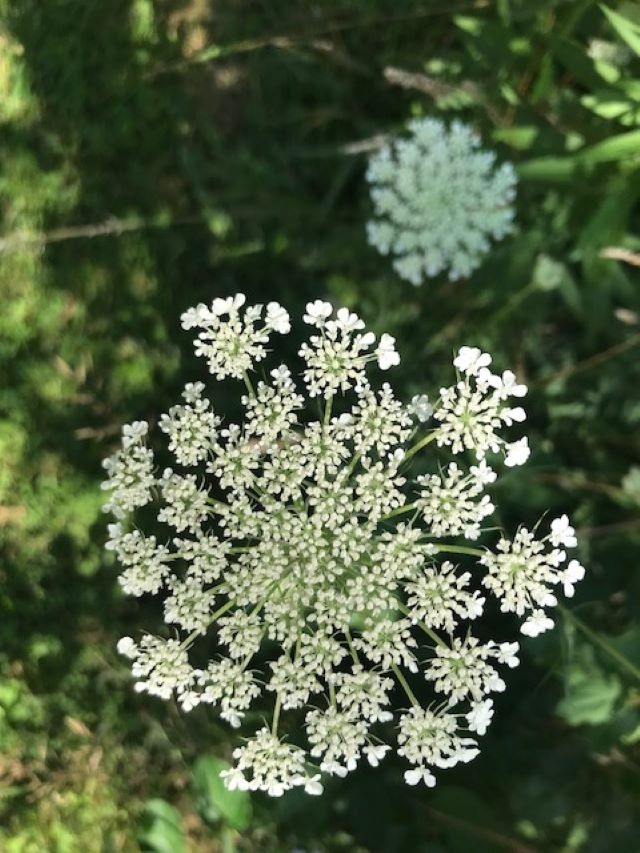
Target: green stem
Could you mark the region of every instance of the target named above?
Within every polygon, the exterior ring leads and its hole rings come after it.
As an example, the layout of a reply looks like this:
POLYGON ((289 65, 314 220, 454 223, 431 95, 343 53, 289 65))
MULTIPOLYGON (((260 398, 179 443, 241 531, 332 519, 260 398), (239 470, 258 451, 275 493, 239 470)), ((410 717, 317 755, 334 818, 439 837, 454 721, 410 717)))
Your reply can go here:
POLYGON ((228 509, 228 505, 225 503, 216 499, 209 497, 207 500, 207 505, 214 509, 219 507, 224 509, 226 512, 228 509))
POLYGON ((398 508, 385 515, 380 518, 380 521, 384 521, 396 516, 419 509, 418 505, 415 503, 411 503, 398 508))
POLYGON ((513 294, 503 307, 493 315, 491 323, 494 325, 498 325, 523 301, 538 288, 535 283, 530 283, 520 290, 513 294))
POLYGON ((348 626, 345 631, 345 634, 350 651, 355 664, 358 666, 360 665, 360 660, 356 649, 355 648, 348 626))
MULTIPOLYGON (((219 617, 225 613, 235 605, 234 600, 229 600, 210 617, 208 624, 209 626, 215 622, 219 617)), ((179 648, 183 650, 189 646, 203 632, 196 630, 191 633, 181 644, 179 648)))
POLYGON ((452 544, 441 545, 437 544, 435 546, 438 553, 454 553, 465 554, 475 556, 484 556, 486 552, 484 550, 465 546, 460 546, 452 544))
POLYGON ((281 707, 281 698, 280 693, 277 693, 273 716, 271 729, 274 736, 277 734, 278 728, 279 719, 281 707))
POLYGON ((359 461, 363 453, 357 452, 353 457, 347 469, 347 477, 350 477, 359 461))
POLYGON ((325 407, 324 418, 324 427, 328 426, 330 421, 332 410, 333 398, 333 394, 327 398, 325 407))
POLYGON ((234 839, 235 831, 231 827, 227 826, 223 826, 222 835, 223 853, 235 853, 236 847, 234 839))
POLYGON ((640 680, 640 669, 636 666, 599 634, 588 626, 571 611, 559 603, 558 608, 565 618, 583 633, 591 642, 599 647, 618 663, 620 667, 633 675, 636 679, 640 680))
POLYGON ((255 392, 251 381, 247 372, 243 370, 243 379, 250 396, 255 398, 255 392))
MULTIPOLYGON (((429 628, 425 623, 420 620, 415 620, 417 625, 438 645, 445 647, 448 647, 446 643, 434 630, 429 628)), ((413 620, 414 618, 410 609, 405 605, 400 602, 397 602, 398 609, 413 620)))
POLYGON ((420 708, 420 705, 399 667, 394 663, 392 663, 391 668, 405 691, 411 703, 415 707, 420 708))
POLYGON ((407 462, 411 458, 424 447, 434 440, 438 435, 438 430, 435 430, 425 436, 406 452, 402 460, 403 464, 407 462))

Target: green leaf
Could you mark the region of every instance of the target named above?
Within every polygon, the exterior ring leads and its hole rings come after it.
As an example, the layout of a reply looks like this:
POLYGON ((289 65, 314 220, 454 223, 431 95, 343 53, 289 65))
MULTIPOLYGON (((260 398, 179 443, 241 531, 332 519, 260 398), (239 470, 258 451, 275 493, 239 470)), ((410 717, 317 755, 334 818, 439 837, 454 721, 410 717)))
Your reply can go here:
POLYGON ((144 822, 146 827, 138 836, 141 846, 156 853, 184 853, 186 849, 186 841, 182 825, 182 819, 180 814, 175 808, 165 801, 160 799, 154 799, 147 802, 145 807, 144 822))
POLYGON ((591 91, 601 86, 603 82, 613 85, 620 77, 620 72, 616 67, 604 61, 596 62, 586 53, 583 46, 561 36, 551 36, 549 43, 550 47, 557 60, 568 70, 575 80, 591 91))
POLYGON ((603 89, 581 98, 582 105, 597 115, 608 120, 617 120, 626 126, 640 124, 640 110, 636 99, 630 97, 618 89, 603 89))
POLYGON ((635 130, 626 133, 615 135, 601 142, 580 151, 578 156, 581 162, 589 164, 621 160, 633 156, 640 156, 640 130, 635 130))
POLYGON ((454 24, 461 30, 474 36, 478 36, 482 31, 482 21, 478 18, 462 15, 454 16, 454 24))
POLYGON ((606 184, 601 203, 596 206, 580 232, 577 245, 583 255, 590 253, 597 254, 602 247, 620 241, 627 227, 627 222, 630 212, 634 207, 640 193, 640 181, 637 176, 629 177, 617 175, 606 184))
POLYGON ((640 55, 640 26, 634 22, 626 18, 603 4, 599 5, 612 27, 628 46, 638 55, 640 55))
POLYGON ((540 130, 534 125, 527 125, 525 126, 518 126, 498 129, 493 132, 493 139, 497 142, 502 142, 513 148, 520 150, 525 150, 531 147, 534 143, 540 130))
POLYGON ((192 772, 192 782, 196 794, 198 810, 204 819, 209 823, 224 822, 234 829, 241 831, 249 826, 252 814, 252 806, 250 797, 247 792, 227 789, 220 775, 221 771, 228 769, 230 765, 222 759, 210 756, 202 756, 195 762, 192 772))
POLYGON ((566 157, 547 156, 532 159, 517 164, 516 171, 521 180, 536 182, 567 183, 572 181, 579 166, 578 160, 574 156, 566 157))
POLYGON ((616 703, 622 691, 620 679, 614 674, 606 674, 596 663, 592 650, 585 647, 579 657, 570 664, 565 682, 566 696, 557 704, 556 713, 572 725, 588 724, 593 725, 601 724, 609 721, 613 715, 616 703))

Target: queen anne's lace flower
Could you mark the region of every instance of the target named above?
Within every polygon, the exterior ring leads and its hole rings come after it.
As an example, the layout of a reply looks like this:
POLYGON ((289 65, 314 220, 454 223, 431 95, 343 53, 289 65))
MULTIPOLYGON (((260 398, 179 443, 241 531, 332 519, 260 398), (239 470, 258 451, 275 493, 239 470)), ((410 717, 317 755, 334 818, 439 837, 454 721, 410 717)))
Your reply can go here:
POLYGON ((459 733, 461 726, 457 716, 446 710, 439 712, 414 706, 410 711, 400 717, 398 740, 398 754, 415 767, 405 772, 405 781, 412 786, 422 781, 429 787, 436 785, 436 779, 431 771, 432 767, 445 768, 451 767, 460 762, 467 762, 473 759, 479 752, 476 740, 459 733))
POLYGON ((315 331, 301 347, 303 390, 285 365, 277 366, 253 385, 255 365, 266 357, 269 335, 289 332, 289 316, 279 304, 245 307, 242 295, 186 311, 182 325, 200 329, 196 347, 217 379, 233 376, 244 381, 242 423, 226 423, 214 411, 200 382, 187 384, 182 403, 159 420, 177 467, 155 470, 144 421, 124 426, 121 447, 106 461, 108 508, 119 520, 110 526, 107 547, 121 563, 120 586, 131 596, 162 594, 166 636, 123 637, 117 649, 131 660, 136 689, 164 699, 175 698, 185 712, 199 705, 213 705, 231 726, 238 727, 259 697, 273 700, 273 720, 234 752, 235 766, 223 774, 229 788, 266 791, 275 797, 296 786, 320 794, 320 772, 344 777, 363 760, 376 767, 391 747, 383 741, 389 723, 398 725, 398 753, 408 761, 407 783, 435 785, 434 770, 472 759, 493 715, 492 693, 504 691, 503 669, 517 665, 518 643, 481 642, 468 630, 492 601, 523 620, 522 633, 533 635, 554 625, 548 614, 560 586, 569 597, 585 571, 575 559, 567 563, 565 550, 577 544, 567 516, 552 520, 546 538, 520 528, 512 541, 502 536, 495 551, 465 543, 478 539, 494 504, 486 491, 496 479, 501 456, 507 464, 522 441, 506 441, 502 433, 524 419, 523 409, 510 403, 527 392, 512 373, 492 374, 490 355, 466 346, 454 357, 459 379, 430 403, 424 394, 404 406, 386 383, 377 391, 366 374, 370 365, 385 370, 398 362, 394 341, 387 335, 377 341, 357 315, 319 300, 308 305, 304 319, 315 331), (308 748, 291 743, 280 733, 280 716, 300 712, 308 748), (430 443, 457 459, 420 460, 426 473, 412 478, 410 461, 430 443), (410 685, 415 678, 432 688, 432 704, 422 708, 410 685), (206 635, 206 648, 216 647, 214 660, 191 648, 206 635), (138 526, 150 519, 152 502, 158 523, 146 534, 138 526), (400 688, 407 699, 394 702, 400 688))
POLYGON ((490 238, 501 239, 513 229, 516 176, 513 167, 508 162, 496 168, 494 153, 480 149, 480 140, 471 128, 455 120, 449 128, 439 119, 417 119, 408 123, 410 137, 394 139, 371 156, 367 172, 375 214, 367 229, 369 242, 385 255, 395 256, 394 267, 400 276, 415 285, 421 284, 425 277, 433 277, 446 270, 451 280, 467 277, 480 263, 490 246, 490 238))
MULTIPOLYGON (((488 495, 483 493, 486 480, 473 474, 466 475, 455 462, 451 462, 443 474, 417 477, 417 483, 421 486, 420 497, 416 503, 420 506, 425 520, 431 527, 434 536, 453 535, 463 535, 468 539, 476 539, 480 533, 480 525, 483 519, 492 514, 495 508, 488 495)), ((488 467, 482 474, 491 477, 493 473, 488 467)))
POLYGON ((205 385, 200 382, 186 384, 183 395, 187 405, 171 407, 168 414, 161 415, 160 428, 170 437, 169 450, 173 452, 178 463, 185 466, 193 466, 206 459, 215 437, 220 420, 211 410, 209 399, 200 397, 205 385))
POLYGON ((488 552, 479 559, 488 571, 481 582, 501 600, 501 611, 528 617, 522 626, 522 632, 531 636, 536 636, 554 625, 544 612, 544 608, 554 606, 558 603, 553 587, 562 583, 566 595, 573 596, 573 585, 584 576, 584 568, 575 560, 570 561, 566 568, 562 568, 566 558, 565 551, 553 545, 568 541, 576 541, 566 515, 552 522, 552 532, 541 540, 525 528, 520 528, 512 542, 502 537, 498 543, 496 554, 488 552))
POLYGON ((454 455, 468 449, 473 452, 478 460, 483 460, 487 452, 497 453, 501 451, 505 454, 505 463, 508 467, 524 464, 529 454, 526 436, 515 442, 507 443, 499 433, 502 428, 524 420, 525 413, 522 407, 510 407, 507 400, 512 396, 521 397, 527 392, 526 386, 516 383, 514 375, 508 371, 500 377, 494 375, 487 369, 492 360, 490 355, 471 347, 462 347, 453 363, 461 373, 459 381, 452 387, 441 389, 439 405, 433 417, 442 424, 435 437, 439 446, 450 446, 454 455))

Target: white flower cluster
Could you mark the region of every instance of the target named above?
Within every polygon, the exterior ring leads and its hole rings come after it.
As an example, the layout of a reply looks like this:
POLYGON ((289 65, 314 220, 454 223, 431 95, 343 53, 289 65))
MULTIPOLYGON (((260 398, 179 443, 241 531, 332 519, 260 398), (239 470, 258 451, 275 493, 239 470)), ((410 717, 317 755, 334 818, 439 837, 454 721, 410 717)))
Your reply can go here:
POLYGON ((375 214, 367 229, 369 242, 383 254, 395 256, 394 267, 400 276, 415 285, 421 284, 425 277, 433 277, 446 270, 451 281, 466 277, 477 268, 490 246, 490 238, 501 239, 513 229, 516 176, 511 164, 505 163, 496 168, 494 153, 480 149, 480 140, 471 128, 455 120, 449 128, 439 119, 419 119, 409 122, 410 137, 392 140, 371 157, 367 172, 375 214))
POLYGON ((500 669, 517 665, 518 643, 481 641, 469 629, 494 598, 504 612, 521 617, 523 633, 533 635, 552 626, 547 610, 557 602, 553 589, 560 584, 568 596, 585 570, 574 560, 562 567, 577 539, 565 515, 552 521, 549 534, 541 539, 522 527, 511 541, 501 538, 495 551, 477 545, 494 505, 486 491, 496 479, 501 456, 507 466, 526 461, 527 439, 505 442, 503 430, 524 420, 524 411, 510 401, 527 393, 512 373, 492 374, 489 355, 465 346, 456 355, 457 381, 431 403, 424 393, 403 405, 386 382, 377 391, 369 381, 368 367, 386 370, 399 361, 391 336, 374 337, 355 314, 320 301, 308 304, 304 320, 314 331, 300 349, 302 386, 282 364, 255 383, 250 374, 265 357, 269 335, 289 331, 289 315, 277 304, 244 307, 243 295, 186 311, 182 325, 201 329, 195 344, 215 377, 242 379, 243 423, 227 423, 214 410, 201 382, 186 385, 182 403, 159 419, 176 467, 156 470, 144 422, 124 426, 121 448, 106 462, 108 510, 116 516, 107 545, 122 565, 120 581, 125 594, 163 596, 165 636, 123 637, 117 648, 131 660, 136 689, 164 699, 174 697, 186 712, 200 704, 216 706, 222 718, 236 728, 259 697, 273 699, 273 719, 234 752, 235 764, 224 776, 229 788, 266 791, 275 797, 298 785, 313 795, 322 792, 321 773, 344 776, 364 760, 376 766, 392 747, 384 740, 390 724, 398 726, 397 753, 408 761, 407 783, 435 784, 434 770, 472 759, 493 715, 492 694, 506 690, 500 669), (289 742, 282 731, 282 714, 300 714, 308 748, 289 742), (212 660, 192 655, 192 646, 212 634, 219 650, 212 660), (430 444, 450 456, 444 463, 420 453, 430 444), (137 525, 150 516, 155 511, 153 532, 144 533, 137 525), (429 472, 412 477, 413 460, 429 472))

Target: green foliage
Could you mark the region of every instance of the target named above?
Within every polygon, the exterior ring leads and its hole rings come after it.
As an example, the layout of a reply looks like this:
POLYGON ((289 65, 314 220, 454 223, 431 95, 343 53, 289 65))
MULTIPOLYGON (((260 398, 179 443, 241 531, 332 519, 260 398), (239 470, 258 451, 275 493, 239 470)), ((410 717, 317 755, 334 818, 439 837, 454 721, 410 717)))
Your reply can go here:
POLYGON ((640 55, 640 26, 632 20, 603 4, 601 7, 612 27, 628 46, 638 55, 640 55))
POLYGON ((222 822, 235 830, 242 831, 247 829, 251 821, 252 809, 250 795, 246 792, 237 790, 231 791, 226 788, 220 776, 221 771, 230 768, 228 762, 209 756, 202 756, 196 760, 192 770, 192 777, 196 806, 203 819, 212 824, 222 822))
MULTIPOLYGON (((634 851, 640 834, 638 659, 640 620, 639 522, 640 416, 640 293, 638 276, 640 171, 639 5, 560 0, 397 4, 390 0, 254 3, 0 0, 0 523, 0 848, 11 853, 151 850, 346 851, 441 853, 461 850, 634 851), (393 758, 375 774, 365 768, 346 783, 334 779, 320 800, 294 792, 277 802, 224 791, 216 774, 238 740, 202 709, 182 717, 170 705, 136 695, 113 646, 133 625, 135 608, 116 590, 113 565, 103 552, 100 459, 112 449, 121 422, 155 417, 175 401, 181 383, 203 377, 177 319, 186 306, 237 290, 256 300, 279 299, 294 311, 323 294, 357 309, 374 329, 396 335, 403 358, 396 383, 405 396, 437 388, 452 348, 467 342, 488 348, 499 366, 515 366, 530 386, 532 463, 499 484, 504 526, 536 522, 544 511, 569 512, 576 521, 588 575, 555 635, 526 644, 524 666, 514 675, 480 759, 449 774, 432 793, 402 787, 393 758), (471 280, 453 285, 437 278, 418 290, 402 282, 366 242, 365 151, 378 135, 397 131, 411 115, 438 115, 470 122, 520 174, 517 233, 501 243, 471 280)), ((157 614, 143 604, 134 619, 153 630, 157 614)))
POLYGON ((588 646, 582 653, 583 660, 573 662, 568 669, 565 685, 566 694, 557 705, 556 712, 572 726, 603 723, 610 720, 622 689, 619 677, 613 673, 608 673, 594 662, 592 649, 588 646))
POLYGON ((153 853, 183 853, 186 849, 186 841, 180 812, 168 803, 160 799, 155 799, 147 802, 143 818, 143 828, 139 836, 139 840, 143 849, 153 851, 153 853))

